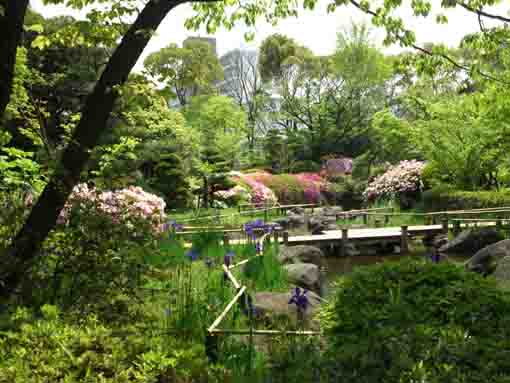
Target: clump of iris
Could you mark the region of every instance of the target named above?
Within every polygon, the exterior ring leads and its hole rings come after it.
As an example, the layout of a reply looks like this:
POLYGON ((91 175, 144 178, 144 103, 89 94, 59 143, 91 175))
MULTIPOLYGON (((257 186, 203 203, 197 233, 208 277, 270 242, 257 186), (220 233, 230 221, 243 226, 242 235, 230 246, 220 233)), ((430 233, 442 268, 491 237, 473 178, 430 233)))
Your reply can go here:
POLYGON ((259 219, 249 222, 244 225, 244 229, 246 233, 252 240, 256 240, 256 234, 254 233, 259 232, 270 233, 274 230, 276 225, 272 224, 268 224, 264 223, 264 221, 260 219, 259 219))
POLYGON ((295 304, 298 311, 298 313, 303 314, 306 310, 307 309, 309 304, 309 300, 307 294, 308 291, 305 289, 301 290, 301 288, 297 287, 292 290, 291 294, 291 298, 288 303, 289 305, 291 304, 295 304))

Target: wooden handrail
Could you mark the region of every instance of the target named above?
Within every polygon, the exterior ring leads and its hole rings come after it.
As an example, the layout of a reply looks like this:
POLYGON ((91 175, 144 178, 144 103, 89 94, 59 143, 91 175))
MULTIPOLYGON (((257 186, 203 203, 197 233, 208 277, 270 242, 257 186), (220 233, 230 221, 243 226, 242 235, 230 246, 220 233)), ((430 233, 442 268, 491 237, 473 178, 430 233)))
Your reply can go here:
POLYGON ((229 303, 224 310, 216 319, 213 323, 208 329, 208 332, 213 332, 216 328, 233 306, 244 293, 246 289, 246 286, 242 286, 239 290, 237 294, 235 296, 229 303))

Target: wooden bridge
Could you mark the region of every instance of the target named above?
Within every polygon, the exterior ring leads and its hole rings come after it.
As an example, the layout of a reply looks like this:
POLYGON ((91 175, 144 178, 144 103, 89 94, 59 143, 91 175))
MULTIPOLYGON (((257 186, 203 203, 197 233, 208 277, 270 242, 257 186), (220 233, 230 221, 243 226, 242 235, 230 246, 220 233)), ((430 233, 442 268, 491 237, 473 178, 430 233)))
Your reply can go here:
MULTIPOLYGON (((457 223, 449 224, 447 222, 440 225, 424 225, 392 227, 357 229, 348 229, 325 231, 324 234, 295 236, 289 236, 287 232, 283 232, 283 237, 276 240, 288 246, 303 245, 321 246, 328 245, 339 245, 341 253, 344 251, 346 244, 350 243, 368 245, 380 244, 378 245, 393 244, 399 245, 403 254, 408 251, 408 243, 411 238, 431 236, 439 234, 448 234, 450 228, 458 233, 461 229, 471 225, 468 223, 457 223)), ((495 227, 500 225, 500 221, 486 221, 482 222, 476 222, 476 227, 495 227)))

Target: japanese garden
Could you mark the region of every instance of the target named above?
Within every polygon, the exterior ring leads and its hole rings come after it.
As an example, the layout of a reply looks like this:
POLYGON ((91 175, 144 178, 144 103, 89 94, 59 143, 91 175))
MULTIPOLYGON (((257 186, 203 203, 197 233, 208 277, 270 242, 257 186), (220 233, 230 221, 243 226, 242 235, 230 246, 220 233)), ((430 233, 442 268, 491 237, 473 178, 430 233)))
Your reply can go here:
POLYGON ((108 383, 321 382, 379 383, 510 382, 510 6, 499 0, 327 0, 197 0, 0 0, 0 383, 108 383))

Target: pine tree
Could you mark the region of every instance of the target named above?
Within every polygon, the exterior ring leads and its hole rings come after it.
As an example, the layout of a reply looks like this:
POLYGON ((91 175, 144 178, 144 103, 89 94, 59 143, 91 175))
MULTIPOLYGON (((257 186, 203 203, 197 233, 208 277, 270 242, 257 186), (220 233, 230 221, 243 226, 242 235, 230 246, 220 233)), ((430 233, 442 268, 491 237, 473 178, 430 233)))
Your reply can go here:
POLYGON ((169 207, 178 208, 187 206, 187 205, 191 198, 190 187, 186 174, 184 163, 179 155, 175 152, 169 152, 161 155, 160 159, 154 170, 154 178, 153 187, 165 196, 166 201, 169 207))

